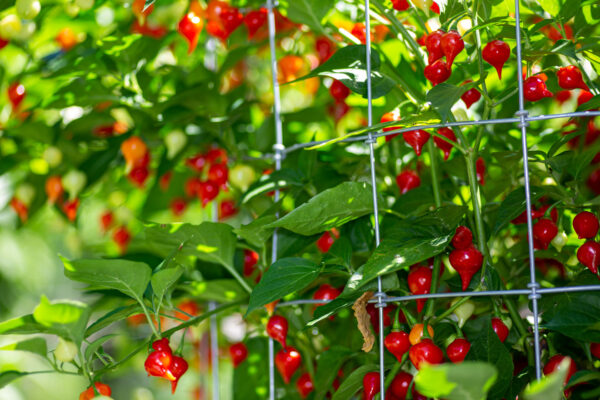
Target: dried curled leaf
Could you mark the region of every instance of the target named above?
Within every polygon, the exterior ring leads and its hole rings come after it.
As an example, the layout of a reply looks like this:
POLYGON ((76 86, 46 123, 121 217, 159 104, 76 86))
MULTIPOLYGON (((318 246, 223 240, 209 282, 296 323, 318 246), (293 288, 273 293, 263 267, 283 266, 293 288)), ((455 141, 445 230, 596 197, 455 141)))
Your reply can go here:
POLYGON ((370 318, 368 313, 366 309, 368 302, 373 296, 373 292, 367 291, 356 300, 352 307, 355 316, 358 324, 358 328, 362 335, 364 340, 362 348, 363 351, 370 352, 375 342, 375 337, 370 327, 370 318))

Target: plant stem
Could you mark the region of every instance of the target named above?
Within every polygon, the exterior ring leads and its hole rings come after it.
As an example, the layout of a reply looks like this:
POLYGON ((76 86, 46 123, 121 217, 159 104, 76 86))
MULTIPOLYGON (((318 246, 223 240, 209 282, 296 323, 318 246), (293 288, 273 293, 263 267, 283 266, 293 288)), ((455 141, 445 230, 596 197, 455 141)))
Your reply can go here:
MULTIPOLYGON (((474 153, 475 151, 475 156, 477 156, 479 152, 480 145, 485 129, 485 125, 480 125, 478 129, 478 131, 475 143, 473 147, 474 153)), ((487 102, 484 105, 484 110, 482 116, 482 120, 487 120, 489 116, 490 112, 490 107, 487 102)))
MULTIPOLYGON (((402 365, 402 362, 396 362, 390 371, 387 375, 385 381, 385 389, 387 390, 389 387, 394 378, 399 371, 402 365)), ((403 356, 402 360, 404 361, 406 354, 406 352, 403 356)))
POLYGON ((400 22, 390 10, 383 6, 383 4, 378 0, 371 0, 371 4, 373 4, 381 13, 385 15, 392 25, 404 39, 412 49, 416 60, 423 69, 425 67, 425 63, 421 55, 420 47, 408 32, 401 22, 400 22))
MULTIPOLYGON (((244 301, 235 301, 237 302, 228 303, 216 308, 201 315, 193 318, 175 327, 163 332, 164 336, 167 337, 180 330, 197 324, 211 316, 219 313, 233 307, 241 305, 244 301)), ((133 351, 122 359, 108 366, 96 371, 94 375, 98 377, 114 369, 123 364, 133 357, 138 353, 149 346, 153 338, 145 341, 133 351)))
POLYGON ((480 252, 486 257, 488 253, 487 244, 485 237, 484 225, 479 200, 479 191, 475 166, 476 161, 474 152, 470 152, 465 158, 468 178, 471 194, 471 199, 473 206, 473 212, 475 220, 477 238, 480 252))
POLYGON ((439 177, 439 173, 437 167, 437 162, 435 149, 434 145, 433 140, 428 140, 428 149, 430 156, 431 170, 432 190, 433 188, 435 206, 438 208, 441 206, 441 199, 439 177))
POLYGON ((159 338, 161 337, 160 332, 158 332, 151 317, 147 308, 143 300, 144 299, 137 298, 136 296, 136 299, 141 306, 142 308, 143 313, 144 313, 151 328, 155 337, 159 338))
POLYGON ((472 297, 462 297, 460 300, 453 304, 446 310, 436 317, 434 321, 433 322, 441 321, 443 319, 447 317, 451 314, 459 307, 467 301, 472 297))
MULTIPOLYGON (((437 166, 437 157, 436 150, 434 146, 433 140, 428 140, 428 149, 430 157, 431 171, 431 178, 435 204, 436 208, 440 208, 442 203, 441 200, 440 185, 439 180, 440 178, 437 166)), ((441 259, 439 255, 434 258, 434 264, 430 289, 430 293, 436 293, 439 283, 439 274, 441 266, 441 259)), ((426 303, 425 317, 430 317, 434 314, 435 299, 429 299, 426 303)))
MULTIPOLYGON (((478 64, 481 83, 483 94, 485 101, 486 105, 492 104, 492 101, 489 95, 485 81, 485 74, 482 53, 480 30, 476 30, 475 33, 477 50, 478 58, 478 64)), ((478 0, 474 0, 474 5, 472 17, 472 23, 473 27, 476 27, 478 23, 478 14, 479 2, 478 0)))

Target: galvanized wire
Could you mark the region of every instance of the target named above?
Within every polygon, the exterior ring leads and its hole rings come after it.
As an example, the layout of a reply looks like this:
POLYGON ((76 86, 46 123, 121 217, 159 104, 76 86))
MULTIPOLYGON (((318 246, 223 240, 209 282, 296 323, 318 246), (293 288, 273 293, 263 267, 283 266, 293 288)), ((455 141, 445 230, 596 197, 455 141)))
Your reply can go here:
MULTIPOLYGON (((520 7, 519 0, 515 0, 516 42, 519 110, 514 118, 490 119, 486 120, 451 122, 411 126, 384 132, 378 129, 370 130, 373 124, 371 65, 370 8, 369 0, 364 0, 365 8, 365 19, 368 127, 364 132, 340 141, 342 143, 365 142, 369 147, 371 181, 373 194, 373 209, 375 241, 377 247, 380 242, 379 216, 376 175, 375 171, 376 163, 374 148, 377 138, 393 135, 418 129, 435 129, 445 127, 462 127, 484 125, 517 124, 521 131, 522 139, 523 167, 524 172, 529 256, 530 281, 527 289, 441 293, 389 297, 383 292, 381 277, 378 277, 378 291, 369 303, 374 303, 379 310, 379 345, 381 399, 385 400, 384 380, 385 382, 383 308, 387 302, 402 302, 423 299, 433 299, 467 297, 504 296, 518 296, 527 295, 532 302, 534 321, 533 331, 534 337, 536 378, 541 378, 538 301, 542 294, 550 294, 589 291, 600 291, 600 285, 573 286, 556 288, 540 288, 535 277, 535 264, 533 244, 531 211, 532 205, 529 178, 527 136, 527 127, 530 122, 565 118, 588 117, 600 116, 600 111, 588 111, 530 116, 524 106, 523 85, 523 76, 519 73, 522 63, 520 24, 520 7)), ((276 142, 273 148, 274 152, 264 154, 259 157, 245 157, 249 159, 260 159, 275 160, 275 170, 280 170, 282 160, 286 155, 295 151, 327 143, 329 140, 314 141, 295 144, 287 148, 283 147, 280 96, 277 74, 277 62, 275 40, 275 21, 273 0, 267 0, 270 51, 274 101, 273 108, 276 142)), ((269 399, 275 400, 274 353, 274 341, 269 337, 269 399)), ((276 308, 306 304, 325 304, 328 300, 299 299, 279 303, 276 308)), ((278 235, 276 230, 273 235, 271 262, 277 261, 277 245, 278 235)), ((280 192, 276 189, 274 200, 279 202, 280 192)))
MULTIPOLYGON (((220 400, 220 393, 219 366, 219 357, 218 336, 218 332, 217 315, 215 314, 210 316, 210 346, 211 352, 212 374, 212 400, 220 400)), ((208 305, 208 310, 212 311, 217 308, 217 303, 212 301, 208 305)))
POLYGON ((525 120, 528 114, 524 104, 523 76, 521 72, 522 66, 521 38, 520 17, 520 0, 515 0, 516 44, 517 69, 519 110, 516 114, 520 119, 518 126, 521 130, 524 178, 524 185, 526 204, 526 212, 528 239, 530 282, 528 285, 531 291, 529 298, 532 302, 532 306, 534 327, 534 350, 536 378, 541 379, 541 361, 540 350, 539 327, 538 299, 542 296, 536 292, 540 287, 536 280, 535 259, 533 237, 533 224, 531 212, 532 208, 528 161, 527 127, 530 123, 525 120))
MULTIPOLYGON (((375 130, 370 132, 372 138, 378 138, 394 135, 419 129, 436 129, 444 127, 461 127, 485 125, 513 124, 521 122, 522 119, 518 117, 513 118, 491 119, 486 120, 466 121, 451 122, 421 125, 418 124, 408 127, 385 131, 375 130)), ((524 116, 526 122, 579 117, 583 118, 600 116, 600 111, 582 111, 576 112, 534 116, 524 116)), ((303 149, 326 144, 332 140, 319 140, 303 143, 298 143, 285 148, 284 153, 287 154, 303 149)), ((369 139, 369 135, 358 135, 349 137, 339 141, 339 143, 345 143, 362 142, 369 139)), ((275 159, 275 154, 267 153, 259 157, 250 157, 250 159, 275 159)))
MULTIPOLYGON (((507 290, 483 291, 450 292, 433 293, 417 295, 395 296, 385 297, 385 301, 393 303, 413 301, 423 299, 427 300, 432 299, 457 298, 466 297, 483 297, 506 296, 518 296, 531 294, 531 289, 511 289, 507 290)), ((537 294, 557 294, 579 292, 600 291, 600 284, 598 285, 570 286, 565 287, 545 288, 537 289, 537 294)), ((303 299, 298 299, 279 303, 277 304, 277 308, 301 305, 314 304, 318 305, 328 303, 333 300, 303 299)), ((379 301, 373 298, 368 302, 374 304, 379 301)))
MULTIPOLYGON (((378 275, 377 280, 378 291, 375 295, 377 302, 374 306, 378 308, 379 320, 379 352, 380 388, 382 388, 380 395, 381 400, 385 400, 385 384, 384 343, 384 308, 386 305, 384 301, 385 295, 382 286, 382 278, 378 275)), ((372 103, 371 54, 370 5, 370 0, 365 0, 365 14, 366 62, 367 84, 367 97, 368 105, 367 109, 368 121, 368 127, 373 126, 372 103)), ((375 151, 374 146, 376 140, 370 131, 365 142, 369 145, 370 163, 370 167, 373 201, 373 212, 375 239, 375 244, 377 248, 380 243, 379 214, 377 189, 375 151)))
MULTIPOLYGON (((284 149, 281 116, 280 89, 279 87, 275 39, 276 33, 275 17, 273 0, 267 0, 268 18, 268 22, 271 68, 273 92, 273 112, 275 127, 275 139, 276 143, 273 147, 274 153, 273 157, 275 161, 275 170, 281 170, 281 162, 285 154, 284 149)), ((275 368, 274 341, 270 336, 268 341, 269 363, 269 396, 270 400, 275 400, 275 368)), ((278 233, 276 228, 272 236, 272 249, 271 262, 274 263, 277 259, 278 233)), ((280 191, 276 188, 273 200, 277 203, 280 197, 280 191)), ((279 217, 278 212, 275 217, 279 217)))

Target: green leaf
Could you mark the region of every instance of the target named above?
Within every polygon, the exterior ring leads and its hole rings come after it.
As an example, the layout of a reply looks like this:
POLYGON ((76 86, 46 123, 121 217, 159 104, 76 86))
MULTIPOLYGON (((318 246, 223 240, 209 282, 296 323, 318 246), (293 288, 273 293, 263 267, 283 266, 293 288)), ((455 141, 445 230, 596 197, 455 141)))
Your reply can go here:
POLYGON ((494 365, 497 369, 498 373, 496 382, 489 391, 488 399, 493 400, 498 399, 502 399, 510 386, 513 374, 514 365, 511 356, 509 352, 493 330, 491 324, 491 319, 488 318, 478 337, 470 338, 471 342, 471 347, 466 357, 467 361, 482 361, 494 365))
POLYGON ((471 82, 460 87, 445 83, 441 83, 433 87, 427 94, 426 99, 439 113, 444 123, 451 111, 451 109, 464 93, 475 86, 477 82, 471 82))
POLYGON ((324 399, 328 391, 329 392, 341 366, 348 358, 354 354, 352 350, 345 347, 338 346, 334 346, 319 355, 317 365, 314 381, 315 395, 313 400, 320 400, 324 399))
POLYGON ((109 289, 117 290, 128 296, 140 301, 150 281, 151 271, 150 267, 145 263, 119 259, 83 259, 70 261, 62 257, 65 275, 70 279, 109 289))
POLYGON ((24 351, 34 353, 46 358, 47 350, 47 344, 45 339, 41 338, 33 338, 18 342, 17 342, 0 347, 0 350, 9 351, 24 351))
POLYGON ((346 182, 320 193, 285 216, 266 226, 272 228, 281 227, 302 235, 312 235, 337 227, 362 216, 373 212, 373 203, 371 186, 363 182, 346 182))
POLYGON ((40 304, 34 309, 33 316, 37 323, 47 328, 47 332, 56 334, 64 338, 72 341, 79 345, 81 344, 89 317, 91 312, 90 308, 85 304, 80 302, 66 300, 51 302, 43 295, 40 302, 40 304))
POLYGON ((584 342, 600 342, 600 294, 591 292, 589 293, 577 293, 554 296, 548 296, 548 303, 544 302, 544 321, 542 326, 547 329, 558 332, 573 339, 584 342), (549 304, 550 308, 546 305, 549 304))
MULTIPOLYGON (((342 48, 332 55, 329 59, 306 75, 291 83, 319 76, 326 76, 340 81, 352 91, 361 95, 366 98, 367 93, 366 52, 366 47, 363 45, 351 45, 342 48)), ((371 57, 371 71, 372 93, 374 99, 383 96, 389 92, 396 84, 393 80, 379 71, 381 64, 379 52, 372 48, 371 57)))
POLYGON ((332 400, 344 400, 351 399, 352 397, 362 386, 363 379, 365 374, 369 372, 373 372, 378 370, 378 367, 374 364, 370 364, 366 365, 363 365, 354 370, 342 383, 338 389, 333 395, 332 400))
POLYGON ((571 58, 577 60, 578 58, 576 52, 576 48, 575 43, 570 40, 560 39, 554 45, 550 50, 551 52, 560 54, 571 58))
POLYGON ((415 384, 418 391, 426 397, 445 398, 449 400, 485 400, 488 392, 496 380, 498 374, 496 368, 491 364, 480 362, 464 362, 459 364, 427 365, 419 370, 415 378, 415 384))
POLYGON ((559 14, 561 7, 561 2, 558 0, 539 0, 539 3, 544 10, 545 11, 554 16, 559 14))
MULTIPOLYGON (((504 226, 524 212, 526 208, 525 189, 521 187, 511 192, 501 203, 496 215, 496 220, 492 235, 496 235, 504 226)), ((531 186, 530 190, 532 202, 537 200, 545 194, 545 190, 540 187, 531 186)))
POLYGON ((278 171, 275 171, 267 175, 262 175, 260 179, 252 184, 244 194, 240 200, 243 204, 260 195, 273 191, 277 189, 281 189, 292 186, 302 187, 303 185, 304 175, 299 170, 293 169, 285 168, 278 171))
POLYGON ((25 372, 21 372, 13 370, 8 370, 10 371, 6 371, 0 372, 0 389, 11 383, 13 381, 23 376, 25 376, 29 374, 25 372))
POLYGON ((184 224, 149 224, 142 233, 136 237, 136 242, 129 247, 142 251, 146 251, 164 258, 170 256, 173 250, 177 250, 174 260, 180 264, 191 268, 195 266, 196 259, 220 264, 250 293, 250 288, 236 270, 234 264, 234 256, 236 244, 236 237, 231 226, 223 223, 205 222, 198 225, 184 224))
POLYGON ((259 217, 248 224, 235 229, 234 232, 251 245, 259 248, 264 246, 273 233, 274 228, 266 228, 267 225, 277 220, 276 216, 271 214, 259 217))
POLYGON ((278 300, 291 293, 304 289, 317 278, 321 270, 320 266, 309 260, 301 258, 283 258, 271 265, 252 292, 250 296, 249 304, 247 313, 273 301, 278 300))
POLYGON ((48 329, 44 326, 38 323, 34 318, 32 314, 28 314, 23 316, 0 322, 0 334, 6 335, 13 334, 27 334, 46 333, 50 333, 48 329))
MULTIPOLYGON (((238 367, 233 370, 233 400, 263 400, 268 398, 268 383, 268 373, 264 373, 268 370, 268 343, 266 337, 256 337, 248 339, 244 343, 248 350, 248 357, 238 367)), ((284 384, 277 381, 280 375, 276 374, 276 384, 284 384)))
POLYGON ((569 366, 570 360, 566 359, 565 358, 555 372, 548 375, 544 375, 541 380, 530 383, 519 397, 519 399, 528 400, 559 400, 563 399, 563 389, 564 383, 569 366))
POLYGON ((85 350, 85 359, 89 361, 92 360, 93 357, 95 353, 104 343, 113 338, 119 335, 117 334, 111 334, 103 336, 102 336, 90 343, 85 350))
POLYGON ((143 312, 141 307, 138 303, 127 306, 120 307, 110 311, 97 320, 88 327, 85 333, 85 337, 88 337, 113 323, 120 321, 132 315, 139 314, 143 312))
POLYGON ((350 240, 344 237, 341 237, 335 241, 329 250, 324 257, 324 262, 328 264, 337 264, 345 266, 349 268, 351 267, 351 261, 353 249, 350 240))
POLYGON ((181 276, 183 272, 183 268, 179 267, 175 267, 161 270, 153 274, 151 278, 151 284, 154 294, 158 300, 158 304, 162 303, 162 299, 169 291, 181 276))
POLYGON ((321 22, 328 12, 334 8, 334 0, 284 0, 279 3, 287 10, 287 17, 291 19, 292 21, 302 23, 310 27, 314 31, 324 33, 323 26, 321 22))
POLYGON ((594 110, 598 108, 600 108, 600 96, 595 96, 588 101, 584 103, 579 106, 578 107, 576 111, 583 111, 594 110))
POLYGON ((375 250, 364 266, 355 272, 344 289, 344 293, 356 291, 375 278, 402 269, 406 269, 410 266, 441 253, 446 247, 452 238, 466 211, 465 207, 453 206, 444 206, 435 211, 416 218, 402 220, 386 231, 386 236, 375 250))
POLYGON ((185 289, 189 291, 190 295, 199 300, 215 301, 224 303, 241 300, 248 297, 248 293, 242 288, 236 280, 230 279, 223 279, 219 280, 214 280, 197 282, 193 282, 190 286, 186 286, 185 289))

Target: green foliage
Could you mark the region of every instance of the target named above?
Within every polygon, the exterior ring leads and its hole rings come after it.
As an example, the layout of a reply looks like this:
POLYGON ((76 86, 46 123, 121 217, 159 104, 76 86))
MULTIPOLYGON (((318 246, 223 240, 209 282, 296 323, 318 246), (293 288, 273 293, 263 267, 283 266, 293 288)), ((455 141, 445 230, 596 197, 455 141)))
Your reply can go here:
POLYGON ((483 400, 487 398, 487 393, 493 385, 497 378, 498 373, 494 365, 480 362, 466 362, 459 364, 450 364, 438 366, 426 366, 419 371, 415 378, 415 384, 418 391, 425 396, 437 398, 442 397, 451 400, 483 400))

